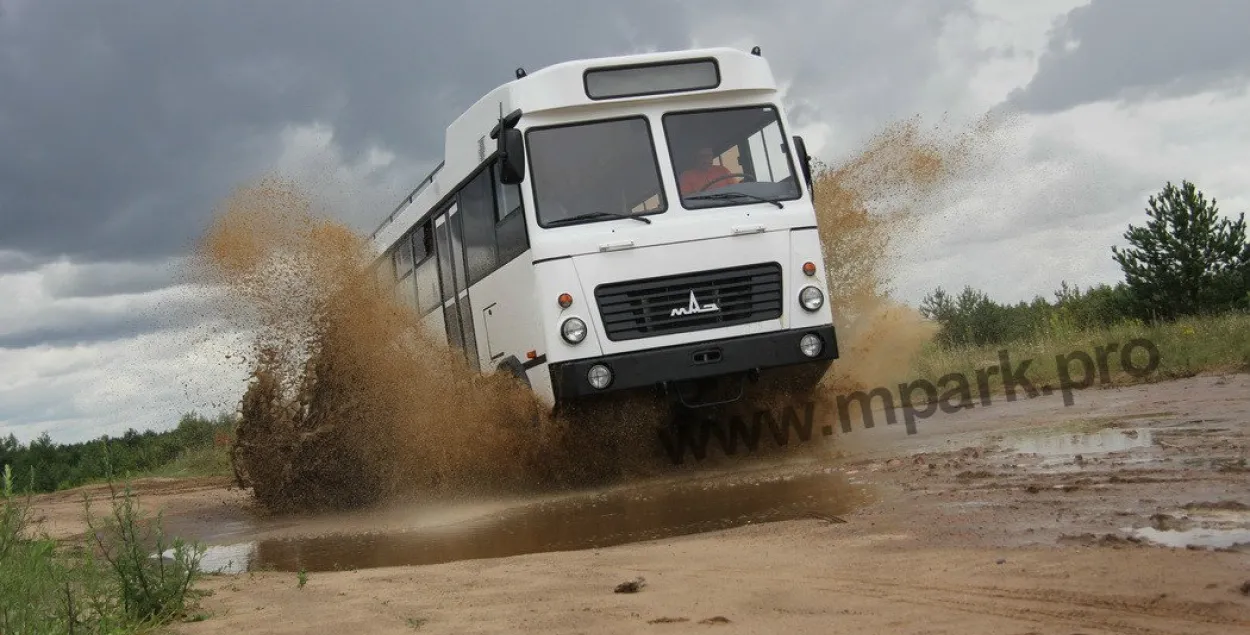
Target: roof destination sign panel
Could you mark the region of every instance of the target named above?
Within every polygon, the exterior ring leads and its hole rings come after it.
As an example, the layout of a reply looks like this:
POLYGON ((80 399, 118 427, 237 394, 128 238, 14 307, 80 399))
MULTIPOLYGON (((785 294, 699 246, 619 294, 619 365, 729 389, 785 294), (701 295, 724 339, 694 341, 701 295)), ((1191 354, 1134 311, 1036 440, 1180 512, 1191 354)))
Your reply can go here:
POLYGON ((593 69, 586 71, 584 78, 587 96, 592 100, 653 95, 716 88, 720 83, 719 69, 715 59, 706 59, 593 69))

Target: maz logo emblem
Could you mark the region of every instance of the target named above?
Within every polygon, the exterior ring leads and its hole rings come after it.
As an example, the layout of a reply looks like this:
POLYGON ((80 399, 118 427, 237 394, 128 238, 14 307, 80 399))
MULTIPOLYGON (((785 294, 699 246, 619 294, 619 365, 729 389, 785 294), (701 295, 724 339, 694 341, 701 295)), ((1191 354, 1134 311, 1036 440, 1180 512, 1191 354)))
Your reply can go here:
POLYGON ((700 305, 693 291, 690 292, 688 307, 673 308, 670 314, 670 317, 703 313, 716 312, 720 310, 716 303, 711 303, 700 305))

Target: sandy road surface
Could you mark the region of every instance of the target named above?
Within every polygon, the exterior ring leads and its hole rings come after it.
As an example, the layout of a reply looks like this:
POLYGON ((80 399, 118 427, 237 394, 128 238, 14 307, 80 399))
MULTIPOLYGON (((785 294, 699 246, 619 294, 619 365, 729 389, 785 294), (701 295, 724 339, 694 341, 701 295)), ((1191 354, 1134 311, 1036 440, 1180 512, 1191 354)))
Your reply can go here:
MULTIPOLYGON (((183 633, 425 632, 648 633, 803 633, 1184 634, 1250 633, 1250 563, 1250 375, 1203 377, 1134 388, 1082 391, 1066 409, 1057 396, 994 405, 922 421, 918 435, 906 435, 901 425, 859 429, 834 441, 852 455, 834 462, 810 457, 735 473, 536 502, 499 501, 438 510, 390 510, 361 515, 296 519, 262 519, 251 512, 245 495, 210 482, 150 484, 145 502, 164 506, 172 528, 219 546, 215 564, 249 562, 256 571, 212 576, 205 584, 207 620, 175 627, 183 633), (615 585, 641 575, 646 583, 637 593, 614 593, 615 585), (298 589, 295 569, 309 569, 307 585, 298 589)), ((38 508, 60 535, 72 535, 79 502, 62 493, 42 499, 38 508)))

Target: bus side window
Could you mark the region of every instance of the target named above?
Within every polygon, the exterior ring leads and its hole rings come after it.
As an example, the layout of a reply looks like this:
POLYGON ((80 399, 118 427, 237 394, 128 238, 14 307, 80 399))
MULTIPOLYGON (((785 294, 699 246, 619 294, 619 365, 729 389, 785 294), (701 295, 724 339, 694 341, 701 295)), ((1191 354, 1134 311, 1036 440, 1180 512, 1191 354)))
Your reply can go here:
POLYGON ((520 187, 516 185, 505 185, 500 182, 500 165, 496 162, 492 168, 495 182, 496 202, 496 211, 495 238, 498 250, 498 266, 503 266, 527 250, 529 246, 527 233, 522 206, 520 187))
POLYGON ((387 257, 380 260, 376 266, 375 273, 382 292, 388 296, 394 292, 395 279, 394 270, 394 253, 387 253, 387 257))
POLYGON ((452 299, 454 295, 454 281, 452 268, 453 264, 450 252, 449 228, 447 222, 446 209, 440 211, 435 221, 434 228, 436 243, 436 252, 440 276, 440 286, 441 292, 440 303, 452 299))
POLYGON ((464 243, 467 257, 468 284, 472 285, 485 277, 496 269, 496 251, 494 225, 494 204, 490 170, 483 170, 480 174, 467 184, 460 193, 459 207, 463 220, 464 243))
POLYGON ((407 235, 398 242, 393 253, 396 278, 401 279, 411 272, 413 265, 413 253, 411 247, 411 235, 407 235))
POLYGON ((428 220, 424 225, 418 228, 414 242, 414 248, 417 254, 417 264, 415 270, 415 275, 418 312, 424 316, 440 306, 440 291, 438 270, 433 248, 433 233, 431 225, 428 220))
POLYGON ((414 310, 418 309, 415 283, 413 275, 413 239, 417 234, 410 233, 400 240, 396 248, 395 259, 398 277, 397 296, 401 304, 414 310))
POLYGON ((500 182, 500 166, 497 162, 492 165, 496 195, 496 222, 502 222, 514 212, 519 210, 522 204, 520 190, 520 186, 515 184, 507 185, 500 182))
POLYGON ((432 238, 429 234, 429 225, 427 224, 419 227, 414 230, 412 236, 413 261, 417 266, 424 261, 432 252, 432 238))

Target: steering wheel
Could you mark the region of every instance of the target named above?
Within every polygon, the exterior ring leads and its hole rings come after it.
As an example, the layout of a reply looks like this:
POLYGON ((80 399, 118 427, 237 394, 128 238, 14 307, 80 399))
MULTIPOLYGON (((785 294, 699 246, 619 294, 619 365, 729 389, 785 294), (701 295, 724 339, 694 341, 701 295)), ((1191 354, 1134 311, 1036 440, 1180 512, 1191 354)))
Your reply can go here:
POLYGON ((755 182, 756 180, 753 176, 743 173, 730 173, 732 174, 727 174, 710 181, 700 188, 697 192, 703 192, 713 185, 719 182, 731 178, 744 177, 750 180, 747 182, 755 182))

